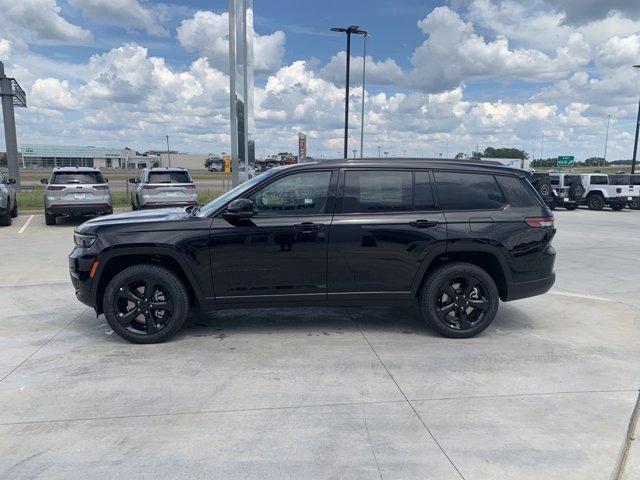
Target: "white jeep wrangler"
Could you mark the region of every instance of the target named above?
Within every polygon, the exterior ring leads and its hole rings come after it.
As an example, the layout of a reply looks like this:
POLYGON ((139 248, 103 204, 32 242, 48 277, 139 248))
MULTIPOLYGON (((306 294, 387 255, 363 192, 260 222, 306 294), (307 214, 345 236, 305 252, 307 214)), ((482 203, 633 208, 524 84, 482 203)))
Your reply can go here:
POLYGON ((611 185, 607 174, 584 174, 580 175, 585 191, 584 195, 580 202, 587 205, 590 210, 602 210, 606 204, 613 210, 621 210, 626 206, 628 202, 633 200, 634 196, 627 186, 611 185))
POLYGON ((640 187, 640 175, 636 174, 632 175, 621 173, 609 175, 609 184, 617 187, 615 190, 627 196, 627 204, 630 209, 639 209, 640 187))
POLYGON ((551 186, 553 190, 555 207, 562 207, 568 210, 575 210, 578 206, 578 202, 582 199, 585 190, 582 184, 582 181, 579 174, 563 173, 550 173, 551 186))

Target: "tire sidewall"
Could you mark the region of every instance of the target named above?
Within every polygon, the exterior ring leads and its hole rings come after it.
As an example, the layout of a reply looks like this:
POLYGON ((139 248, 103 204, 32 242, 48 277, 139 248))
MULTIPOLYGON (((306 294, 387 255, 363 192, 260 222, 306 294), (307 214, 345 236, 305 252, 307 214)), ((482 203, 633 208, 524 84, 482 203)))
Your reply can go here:
POLYGON ((596 194, 595 194, 591 196, 590 196, 587 203, 588 203, 588 207, 593 210, 602 210, 604 207, 604 200, 600 195, 596 194))
POLYGON ((143 264, 130 267, 115 275, 106 288, 103 298, 103 307, 105 318, 112 329, 121 337, 133 343, 158 343, 166 340, 172 336, 180 329, 187 317, 189 305, 187 292, 184 286, 177 276, 170 270, 160 266, 143 264), (174 305, 174 311, 169 324, 154 334, 137 334, 122 326, 117 319, 114 309, 114 302, 117 290, 124 284, 143 279, 153 279, 167 289, 174 305))
POLYGON ((440 267, 432 273, 424 285, 420 298, 420 304, 423 315, 428 322, 432 326, 440 333, 449 338, 467 338, 475 336, 485 330, 492 322, 496 315, 499 304, 499 294, 494 281, 486 271, 475 265, 467 263, 454 263, 440 267), (470 329, 462 331, 454 329, 441 321, 436 312, 436 304, 439 288, 443 282, 453 279, 457 277, 470 277, 482 284, 488 298, 490 305, 485 317, 482 321, 470 329))

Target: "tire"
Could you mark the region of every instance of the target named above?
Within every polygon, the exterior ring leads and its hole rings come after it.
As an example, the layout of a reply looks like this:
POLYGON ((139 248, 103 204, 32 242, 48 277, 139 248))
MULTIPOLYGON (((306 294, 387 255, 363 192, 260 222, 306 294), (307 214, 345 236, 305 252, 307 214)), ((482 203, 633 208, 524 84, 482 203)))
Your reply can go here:
POLYGON ((121 337, 133 343, 146 344, 163 342, 175 334, 182 326, 186 320, 189 308, 189 299, 187 291, 180 279, 170 270, 161 266, 149 264, 139 264, 127 268, 115 275, 106 288, 103 298, 103 308, 106 319, 112 329, 121 337), (128 313, 128 324, 120 319, 128 313), (153 292, 147 295, 146 288, 153 288, 153 292), (157 305, 168 306, 164 310, 157 305), (162 320, 167 314, 169 319, 162 320), (143 306, 138 307, 135 302, 143 306))
POLYGON ((131 198, 131 207, 132 211, 137 211, 138 209, 133 198, 133 195, 131 198))
POLYGON ((52 214, 50 214, 45 211, 45 223, 50 226, 52 225, 56 225, 56 216, 52 214))
POLYGON ((576 201, 582 198, 583 194, 584 196, 585 191, 584 187, 580 183, 574 182, 570 185, 569 190, 569 198, 572 200, 576 201))
POLYGON ((614 204, 609 207, 614 211, 620 211, 624 209, 625 205, 623 204, 614 204))
POLYGON ((11 217, 14 218, 18 217, 18 208, 17 199, 14 199, 14 203, 13 207, 11 211, 11 217))
POLYGON ((596 210, 598 211, 603 209, 605 205, 605 202, 603 196, 599 194, 592 194, 587 200, 587 205, 590 210, 596 210))
POLYGON ((547 203, 548 208, 553 211, 556 209, 556 202, 553 200, 551 200, 551 201, 547 203))
POLYGON ((577 209, 578 208, 578 204, 574 203, 569 203, 571 204, 565 204, 564 207, 567 210, 572 211, 577 209))
POLYGON ((628 208, 635 210, 639 210, 640 208, 640 201, 632 201, 628 203, 628 208))
POLYGON ((6 212, 6 213, 0 216, 0 226, 10 226, 12 223, 12 219, 11 212, 8 208, 6 212))
POLYGON ((421 290, 420 299, 420 306, 423 316, 428 323, 442 335, 449 338, 470 338, 480 333, 488 327, 495 317, 499 303, 499 294, 494 281, 486 271, 472 264, 460 262, 442 265, 430 275, 421 290), (471 305, 474 300, 480 305, 478 297, 481 297, 484 308, 476 308, 471 305), (465 288, 471 288, 470 293, 465 293, 465 288), (450 290, 451 294, 446 294, 446 290, 450 290))

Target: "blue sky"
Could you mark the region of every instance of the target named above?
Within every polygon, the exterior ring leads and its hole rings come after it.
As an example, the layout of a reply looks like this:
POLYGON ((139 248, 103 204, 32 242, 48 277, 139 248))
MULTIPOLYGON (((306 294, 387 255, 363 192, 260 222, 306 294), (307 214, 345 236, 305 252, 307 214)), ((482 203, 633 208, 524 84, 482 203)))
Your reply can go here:
MULTIPOLYGON (((308 133, 311 155, 338 156, 341 150, 345 35, 328 32, 331 27, 355 24, 373 33, 368 43, 365 131, 365 154, 375 155, 378 145, 393 154, 434 155, 497 146, 519 147, 538 157, 543 135, 546 155, 574 154, 580 158, 602 155, 607 115, 612 117, 608 159, 630 158, 640 76, 630 65, 640 62, 640 2, 583 0, 577 9, 575 0, 455 0, 444 2, 404 0, 334 1, 254 0, 254 26, 256 33, 256 137, 259 153, 294 149, 297 131, 308 133)), ((229 141, 226 42, 226 1, 62 0, 0 0, 0 19, 7 27, 0 35, 0 54, 9 74, 16 76, 29 95, 29 108, 18 112, 19 143, 57 143, 158 148, 167 133, 178 149, 195 152, 227 151, 229 141)), ((358 145, 362 40, 353 40, 350 142, 358 145)))

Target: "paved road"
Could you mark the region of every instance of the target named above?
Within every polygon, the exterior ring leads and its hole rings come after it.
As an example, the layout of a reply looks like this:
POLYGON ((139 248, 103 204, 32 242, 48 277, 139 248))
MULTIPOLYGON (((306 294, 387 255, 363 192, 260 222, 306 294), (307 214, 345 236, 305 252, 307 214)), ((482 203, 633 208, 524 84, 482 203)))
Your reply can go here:
MULTIPOLYGON (((437 337, 412 310, 378 308, 356 309, 255 310, 220 313, 211 318, 195 316, 173 342, 139 347, 120 340, 100 318, 75 300, 68 278, 66 255, 72 247, 72 221, 46 228, 42 216, 20 216, 11 227, 0 229, 0 313, 0 479, 77 479, 139 478, 238 478, 273 479, 289 478, 542 479, 609 479, 623 441, 640 382, 640 328, 637 252, 640 212, 581 212, 557 212, 558 282, 553 291, 544 296, 501 305, 496 322, 480 337, 458 341, 437 337)), ((625 478, 640 478, 640 449, 633 443, 625 478)))

